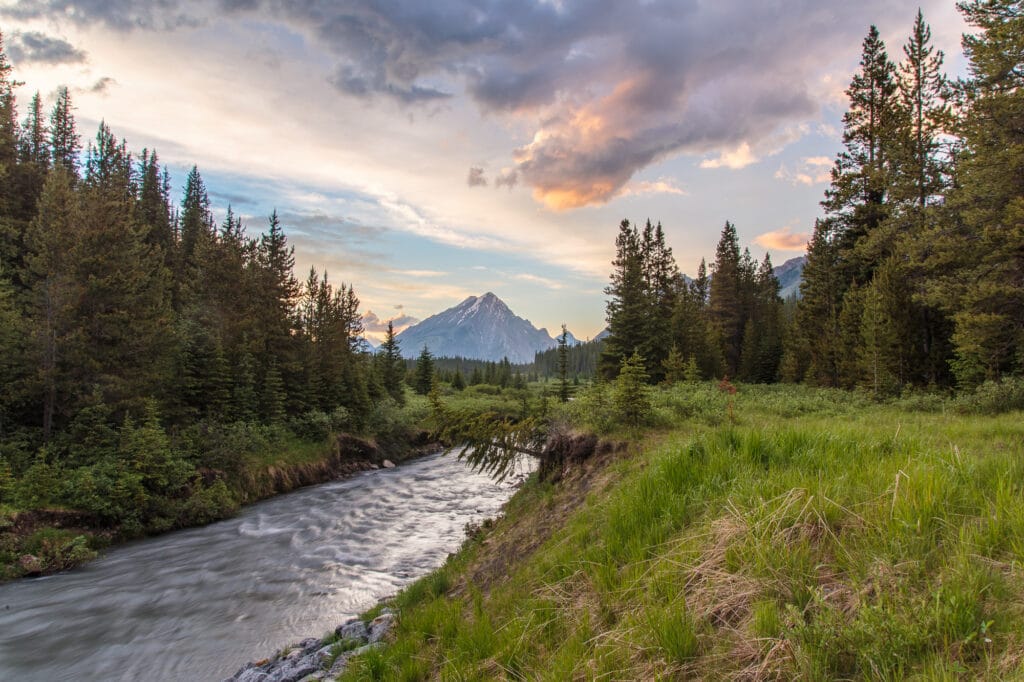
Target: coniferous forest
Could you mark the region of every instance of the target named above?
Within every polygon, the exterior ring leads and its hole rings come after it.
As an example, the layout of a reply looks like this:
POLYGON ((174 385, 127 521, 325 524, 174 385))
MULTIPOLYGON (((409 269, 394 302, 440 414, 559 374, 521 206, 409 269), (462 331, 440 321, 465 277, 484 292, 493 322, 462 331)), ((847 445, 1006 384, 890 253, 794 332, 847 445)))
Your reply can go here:
POLYGON ((392 331, 376 355, 364 351, 358 298, 351 284, 335 283, 315 268, 301 278, 276 211, 255 235, 228 206, 219 224, 199 170, 192 167, 175 202, 173 181, 154 149, 134 153, 103 123, 91 138, 78 129, 71 94, 63 88, 48 112, 38 94, 27 103, 16 101, 18 83, 0 42, 0 386, 0 502, 21 510, 65 506, 131 534, 182 526, 224 516, 241 501, 227 483, 245 469, 246 456, 325 440, 330 433, 394 434, 407 383, 425 396, 439 379, 453 392, 482 384, 522 391, 530 380, 560 376, 562 383, 615 378, 627 364, 631 375, 656 384, 724 378, 747 383, 789 382, 867 391, 882 398, 917 391, 970 391, 987 382, 1017 387, 1024 367, 1024 75, 1019 70, 1021 11, 1016 2, 979 1, 960 4, 974 32, 964 38, 969 74, 952 81, 921 12, 895 57, 872 26, 864 40, 860 65, 848 88, 842 143, 808 248, 800 298, 782 301, 769 255, 759 262, 739 242, 735 226, 726 221, 712 263, 700 262, 694 280, 683 277, 660 223, 619 225, 606 313, 609 331, 605 340, 539 354, 532 367, 425 356, 414 362, 402 360, 392 331))
POLYGON ((154 149, 135 154, 104 123, 90 140, 77 129, 71 95, 63 88, 51 112, 43 111, 38 93, 22 110, 14 98, 15 78, 0 42, 0 387, 0 499, 24 510, 66 505, 131 534, 207 521, 229 512, 238 502, 224 483, 241 472, 246 454, 283 449, 294 441, 322 442, 333 429, 365 434, 402 395, 405 368, 394 345, 373 356, 362 352, 359 301, 352 286, 334 282, 314 268, 301 282, 294 270, 294 255, 275 212, 255 237, 230 209, 217 225, 203 179, 194 167, 186 178, 180 206, 172 202, 172 181, 154 149))
POLYGON ((837 156, 810 243, 798 301, 781 301, 769 258, 758 264, 740 246, 734 226, 726 221, 711 267, 702 262, 693 281, 682 279, 660 225, 640 227, 621 223, 607 309, 610 336, 601 356, 601 372, 611 378, 634 352, 643 359, 650 382, 675 381, 687 374, 752 382, 803 382, 819 386, 864 389, 883 397, 911 390, 970 390, 985 382, 1005 382, 1024 374, 1024 74, 1020 72, 1021 12, 1018 2, 961 2, 960 9, 976 33, 964 36, 970 74, 964 79, 952 81, 944 74, 944 55, 931 44, 931 31, 920 11, 898 58, 891 56, 874 26, 865 37, 859 69, 846 91, 850 106, 843 119, 843 150, 837 156))

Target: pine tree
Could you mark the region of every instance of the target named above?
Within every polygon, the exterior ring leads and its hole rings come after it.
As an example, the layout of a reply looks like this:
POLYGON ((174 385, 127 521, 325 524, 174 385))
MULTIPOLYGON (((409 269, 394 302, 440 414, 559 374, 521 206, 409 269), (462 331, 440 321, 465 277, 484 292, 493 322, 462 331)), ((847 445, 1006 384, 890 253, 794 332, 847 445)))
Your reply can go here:
POLYGON ((394 329, 393 322, 389 320, 385 339, 378 352, 382 358, 383 366, 382 378, 385 389, 390 396, 401 406, 405 401, 404 388, 404 363, 402 359, 399 346, 394 329))
POLYGON ((708 313, 712 333, 722 351, 725 364, 722 370, 729 375, 735 375, 739 364, 745 320, 743 282, 743 269, 735 227, 727 220, 716 249, 716 258, 710 285, 708 313))
POLYGON ((53 167, 63 167, 73 179, 77 179, 79 163, 80 143, 80 137, 77 132, 70 95, 66 87, 61 87, 58 91, 58 98, 51 112, 49 128, 50 136, 50 149, 53 167))
MULTIPOLYGON (((12 79, 12 68, 4 49, 2 32, 0 35, 0 235, 6 242, 17 243, 18 239, 11 226, 5 225, 5 218, 12 215, 19 204, 17 175, 18 149, 18 131, 15 89, 20 84, 12 79)), ((6 258, 8 263, 13 262, 12 254, 14 248, 4 243, 0 256, 6 258)))
MULTIPOLYGON (((214 230, 207 190, 197 167, 193 166, 187 177, 183 195, 179 222, 180 238, 176 263, 176 280, 178 288, 185 291, 199 286, 199 267, 202 254, 208 251, 213 240, 214 230)), ((187 296, 182 293, 182 300, 195 298, 195 294, 187 296)))
POLYGON ((460 392, 465 389, 466 385, 463 375, 461 371, 456 371, 452 380, 451 383, 453 389, 460 392))
POLYGON ((838 155, 832 171, 832 182, 822 203, 834 227, 840 250, 843 254, 843 278, 846 283, 856 280, 863 284, 869 280, 879 258, 877 253, 861 253, 860 250, 891 252, 891 244, 866 244, 866 239, 888 218, 894 163, 898 160, 897 135, 902 121, 894 65, 889 59, 884 45, 875 26, 871 27, 864 41, 860 72, 855 75, 846 93, 850 101, 850 107, 843 119, 844 127, 843 139, 845 150, 838 155))
MULTIPOLYGON (((807 357, 806 379, 814 384, 833 387, 839 385, 839 317, 845 287, 839 269, 839 251, 833 231, 833 221, 821 220, 816 222, 809 246, 800 288, 801 297, 797 305, 794 338, 790 341, 795 363, 800 361, 796 358, 807 357)), ((794 380, 804 379, 803 372, 795 370, 791 373, 794 380)))
POLYGON ((272 360, 264 376, 260 400, 260 412, 264 423, 273 424, 281 422, 285 415, 285 406, 286 394, 283 380, 276 361, 272 360))
POLYGON ((976 0, 959 4, 966 21, 979 32, 964 36, 964 46, 969 62, 970 79, 965 84, 967 107, 961 127, 965 148, 958 158, 957 176, 960 186, 951 199, 963 219, 962 229, 951 236, 943 251, 959 265, 956 279, 965 285, 944 287, 943 297, 954 300, 955 352, 954 370, 959 383, 964 386, 1024 371, 1024 279, 1024 72, 1021 68, 1021 47, 1024 43, 1024 11, 1016 0, 976 0))
POLYGON ((622 422, 627 426, 633 429, 637 429, 645 423, 649 417, 651 409, 651 404, 647 384, 649 378, 646 372, 644 359, 635 351, 630 358, 624 359, 615 383, 613 397, 613 403, 622 422))
POLYGON ((901 118, 904 129, 901 133, 903 146, 893 192, 898 200, 910 201, 919 210, 926 208, 933 198, 944 191, 947 183, 944 165, 939 159, 940 137, 950 130, 953 115, 948 101, 951 95, 947 80, 942 71, 944 54, 931 45, 931 31, 919 8, 911 35, 904 49, 905 61, 900 64, 898 81, 901 103, 906 114, 901 118))
POLYGON ((94 146, 90 147, 82 190, 82 218, 74 269, 83 290, 75 306, 75 321, 82 336, 81 356, 76 359, 77 378, 83 386, 102 386, 104 400, 119 410, 143 396, 158 395, 166 385, 172 357, 170 328, 169 279, 160 254, 144 242, 136 218, 136 205, 131 158, 123 142, 118 143, 107 126, 101 123, 94 146))
POLYGON ((672 328, 672 318, 678 295, 680 275, 670 247, 666 243, 664 231, 660 222, 653 226, 649 220, 643 229, 641 247, 645 302, 645 323, 639 331, 639 352, 646 359, 649 378, 654 383, 660 382, 664 377, 663 363, 671 346, 672 328))
MULTIPOLYGON (((7 436, 12 426, 12 411, 20 396, 17 388, 22 381, 26 362, 24 355, 25 347, 25 322, 15 304, 14 290, 4 272, 0 269, 0 385, 7 388, 0 393, 0 440, 7 436)), ((6 464, 0 461, 0 468, 6 464)), ((0 470, 0 478, 5 474, 0 470)), ((1 488, 4 481, 0 481, 1 488)))
POLYGON ((600 371, 605 378, 615 378, 623 361, 637 351, 645 325, 647 312, 644 288, 643 258, 640 235, 628 220, 622 220, 616 242, 616 253, 610 285, 604 290, 609 299, 606 305, 606 319, 608 323, 608 335, 605 340, 600 360, 600 371))
POLYGON ((44 440, 48 441, 52 435, 58 413, 69 411, 65 387, 70 344, 74 342, 73 306, 81 294, 81 285, 74 275, 75 243, 80 224, 80 210, 67 169, 58 166, 48 177, 41 196, 38 214, 26 232, 26 284, 30 287, 27 308, 32 321, 30 358, 36 368, 34 382, 39 392, 44 440), (62 411, 58 399, 63 395, 65 399, 62 411))
POLYGON ((430 392, 434 377, 435 371, 433 357, 425 344, 416 362, 414 390, 421 395, 426 395, 430 392))
MULTIPOLYGON (((686 379, 687 365, 677 345, 673 345, 671 348, 667 357, 663 364, 665 378, 664 383, 668 385, 673 385, 686 379)), ((690 358, 694 360, 694 369, 696 369, 696 363, 695 359, 691 354, 690 358)))
POLYGON ((568 402, 570 393, 569 380, 568 376, 569 364, 568 333, 566 325, 562 323, 562 333, 558 338, 558 366, 559 388, 559 401, 563 403, 568 402))

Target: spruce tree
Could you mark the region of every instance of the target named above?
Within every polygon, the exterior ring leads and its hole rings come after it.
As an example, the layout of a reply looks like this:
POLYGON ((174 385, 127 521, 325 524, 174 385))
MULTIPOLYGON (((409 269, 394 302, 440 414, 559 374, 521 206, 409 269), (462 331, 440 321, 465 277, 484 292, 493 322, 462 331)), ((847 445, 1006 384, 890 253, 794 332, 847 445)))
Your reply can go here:
POLYGON ((821 386, 839 386, 839 317, 845 288, 839 268, 839 249, 831 220, 820 220, 816 222, 809 245, 800 288, 801 296, 798 302, 791 348, 793 360, 804 371, 794 370, 790 373, 793 380, 803 379, 821 386), (806 368, 798 358, 808 358, 806 368))
POLYGON ((26 308, 32 321, 29 356, 35 368, 32 383, 38 392, 43 438, 47 441, 51 438, 58 415, 69 411, 66 388, 70 347, 77 339, 73 317, 74 306, 81 296, 82 286, 75 274, 76 243, 81 221, 79 203, 68 172, 64 167, 57 167, 48 175, 39 204, 39 211, 26 232, 26 272, 24 278, 29 290, 26 308), (59 402, 61 395, 64 399, 63 409, 59 402))
POLYGON ((716 256, 710 286, 708 310, 711 332, 722 352, 725 364, 722 368, 726 375, 735 376, 739 365, 743 333, 745 325, 743 281, 743 272, 737 234, 734 226, 727 220, 716 248, 716 256))
POLYGON ((405 403, 404 379, 405 369, 399 346, 394 329, 393 322, 389 320, 385 339, 377 353, 382 357, 383 367, 382 378, 386 392, 400 405, 405 403))
POLYGON ((49 125, 50 139, 50 149, 53 167, 63 167, 73 179, 77 179, 79 163, 80 143, 80 137, 77 132, 70 95, 66 87, 60 87, 58 93, 58 98, 51 112, 49 125))
POLYGON ((960 186, 951 199, 963 221, 962 229, 950 237, 942 252, 960 266, 956 282, 943 288, 943 298, 955 300, 953 340, 956 356, 953 366, 959 384, 970 387, 981 381, 1024 372, 1024 241, 1024 99, 1024 72, 1021 68, 1021 47, 1024 43, 1024 12, 1015 0, 976 0, 958 5, 967 21, 978 32, 964 36, 964 46, 969 62, 969 80, 965 83, 967 106, 961 127, 965 148, 958 158, 957 176, 960 186))
POLYGON ((426 344, 419 355, 416 363, 414 388, 417 393, 421 395, 426 395, 430 392, 434 379, 435 371, 433 357, 426 344))
POLYGON ((635 351, 631 356, 623 361, 620 371, 615 381, 613 393, 613 403, 620 419, 624 424, 632 429, 637 429, 645 423, 649 417, 651 409, 651 404, 647 383, 649 378, 646 372, 644 359, 635 351))
POLYGON ((839 247, 844 256, 842 260, 843 279, 847 283, 856 280, 862 284, 869 281, 879 257, 875 251, 891 252, 891 243, 875 244, 866 242, 890 214, 890 191, 894 176, 894 164, 900 159, 897 141, 902 119, 895 73, 896 67, 890 60, 876 26, 871 26, 863 45, 860 71, 855 75, 846 93, 851 104, 843 119, 844 126, 843 139, 845 149, 837 157, 832 172, 831 184, 822 203, 835 229, 839 247), (865 248, 872 252, 861 253, 865 248))
POLYGON ((558 355, 559 401, 563 403, 568 402, 570 393, 569 380, 568 376, 569 370, 569 360, 568 333, 566 325, 562 324, 562 333, 558 338, 558 355))
POLYGON ((646 321, 647 310, 644 287, 643 255, 641 249, 641 238, 638 232, 627 220, 622 220, 616 240, 616 253, 610 285, 604 290, 609 299, 606 305, 606 319, 608 323, 608 335, 605 339, 599 366, 602 375, 607 378, 615 378, 623 361, 637 351, 646 321))

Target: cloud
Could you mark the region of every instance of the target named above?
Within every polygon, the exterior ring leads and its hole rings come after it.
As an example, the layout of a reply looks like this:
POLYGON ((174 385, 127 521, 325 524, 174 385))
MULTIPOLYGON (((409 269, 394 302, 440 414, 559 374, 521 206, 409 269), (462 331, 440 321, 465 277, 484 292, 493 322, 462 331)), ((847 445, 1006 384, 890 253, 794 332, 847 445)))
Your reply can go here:
MULTIPOLYGON (((391 270, 392 273, 413 277, 422 278, 443 277, 449 275, 446 272, 429 270, 391 270)), ((396 306, 396 308, 401 309, 401 306, 396 306)))
MULTIPOLYGON (((364 329, 368 334, 380 334, 385 333, 389 322, 393 325, 396 334, 408 327, 418 323, 420 320, 414 317, 403 314, 390 318, 386 319, 381 318, 371 310, 368 310, 362 317, 362 321, 364 329)), ((399 308, 402 306, 395 306, 399 308)))
POLYGON ((833 165, 833 160, 827 157, 820 156, 816 157, 804 157, 796 166, 791 168, 783 162, 774 175, 775 179, 781 180, 794 185, 804 185, 809 186, 817 184, 828 184, 831 180, 831 169, 833 165))
POLYGON ((783 251, 804 251, 811 236, 809 233, 792 233, 790 226, 781 228, 781 229, 764 233, 757 236, 754 240, 756 243, 767 249, 783 251))
POLYGON ((514 279, 540 285, 550 289, 558 290, 563 288, 563 283, 552 279, 527 273, 520 273, 510 276, 514 279))
MULTIPOLYGON (((747 0, 649 0, 641 4, 604 0, 523 0, 503 3, 472 0, 347 0, 224 0, 214 3, 191 0, 24 0, 0 13, 18 18, 54 18, 79 24, 104 23, 116 29, 165 29, 238 19, 276 25, 301 36, 307 45, 323 52, 324 77, 344 97, 368 101, 385 99, 405 107, 434 107, 468 97, 482 113, 512 121, 515 130, 530 130, 509 149, 515 174, 496 178, 495 186, 529 185, 538 201, 555 210, 605 203, 620 195, 638 171, 678 154, 702 157, 706 168, 743 168, 786 144, 785 130, 806 135, 793 125, 817 116, 824 95, 837 87, 837 78, 825 79, 834 70, 844 71, 869 22, 909 21, 905 8, 883 0, 792 0, 786 3, 751 3, 747 0), (841 64, 821 59, 832 54, 841 64)), ((924 0, 925 12, 941 5, 940 0, 924 0)))
POLYGON ((91 86, 85 89, 86 92, 103 95, 108 93, 111 88, 118 82, 114 79, 106 76, 100 78, 91 86))
POLYGON ((760 160, 753 154, 750 146, 747 142, 743 142, 734 149, 721 152, 717 158, 704 160, 700 163, 700 167, 706 169, 713 169, 726 168, 735 170, 744 168, 760 160))
POLYGON ((630 196, 638 196, 656 194, 667 194, 685 196, 688 194, 685 190, 678 186, 673 179, 664 177, 654 181, 633 181, 626 185, 618 195, 623 197, 630 196))
POLYGON ((484 169, 481 167, 471 167, 468 174, 467 185, 471 187, 487 186, 488 182, 484 174, 484 169))
POLYGON ((510 191, 518 184, 519 178, 518 170, 512 169, 505 169, 495 179, 495 188, 507 187, 510 191))
POLYGON ((14 32, 5 48, 12 62, 16 64, 41 63, 54 65, 61 64, 75 64, 85 62, 87 56, 85 52, 75 47, 64 39, 50 36, 34 31, 14 32))

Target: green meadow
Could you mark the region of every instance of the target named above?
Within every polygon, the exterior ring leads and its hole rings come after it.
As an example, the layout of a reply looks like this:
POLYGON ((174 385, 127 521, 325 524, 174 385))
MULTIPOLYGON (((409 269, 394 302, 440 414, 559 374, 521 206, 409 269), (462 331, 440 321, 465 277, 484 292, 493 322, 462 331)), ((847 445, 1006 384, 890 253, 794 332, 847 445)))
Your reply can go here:
POLYGON ((880 404, 861 394, 790 386, 740 386, 732 397, 711 383, 654 390, 650 424, 639 432, 618 427, 601 389, 587 389, 558 411, 564 426, 600 432, 611 445, 550 483, 531 478, 508 505, 505 516, 472 531, 463 548, 439 570, 412 585, 392 601, 400 616, 394 638, 386 647, 355 658, 344 680, 558 680, 759 679, 932 680, 1024 678, 1024 494, 1024 422, 1021 411, 998 412, 1013 404, 1012 385, 954 400, 920 395, 880 404))

